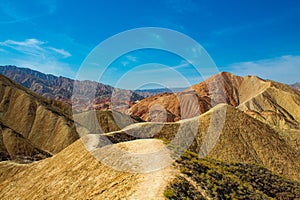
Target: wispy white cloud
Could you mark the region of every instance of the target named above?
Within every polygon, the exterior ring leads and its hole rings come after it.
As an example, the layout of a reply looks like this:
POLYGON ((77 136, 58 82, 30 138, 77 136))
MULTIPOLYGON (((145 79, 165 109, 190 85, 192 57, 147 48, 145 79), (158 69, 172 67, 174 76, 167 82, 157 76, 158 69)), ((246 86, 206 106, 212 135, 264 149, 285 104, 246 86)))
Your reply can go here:
POLYGON ((123 67, 126 67, 133 63, 135 63, 139 62, 139 60, 138 56, 128 55, 126 55, 122 60, 121 62, 120 62, 123 67))
POLYGON ((23 46, 32 47, 36 47, 45 43, 45 42, 40 41, 36 39, 26 39, 25 41, 21 41, 7 40, 3 42, 0 42, 0 45, 7 46, 23 46))
POLYGON ((228 68, 231 69, 230 71, 238 75, 243 75, 241 76, 250 75, 256 75, 262 78, 269 79, 289 84, 300 81, 300 55, 286 55, 278 57, 272 58, 259 60, 236 63, 229 65, 228 68))
POLYGON ((63 60, 71 56, 71 53, 63 49, 56 48, 51 46, 46 42, 38 40, 39 39, 28 39, 21 41, 8 40, 0 42, 0 47, 4 50, 1 54, 3 55, 0 58, 0 65, 16 65, 22 67, 27 67, 47 73, 65 76, 70 77, 74 77, 75 73, 73 71, 71 66, 63 60))
POLYGON ((0 42, 0 46, 1 46, 4 48, 11 49, 15 50, 24 54, 27 54, 35 56, 42 56, 45 52, 45 51, 41 46, 45 43, 36 39, 28 39, 24 41, 23 41, 5 40, 7 41, 0 42))
POLYGON ((46 42, 38 40, 39 39, 27 39, 23 41, 5 40, 7 41, 0 42, 0 46, 1 46, 5 48, 9 48, 17 51, 20 53, 38 56, 42 56, 46 57, 50 55, 53 55, 53 52, 58 54, 64 57, 64 58, 72 56, 70 55, 72 54, 63 49, 60 49, 56 48, 46 45, 46 42))
POLYGON ((186 62, 182 62, 179 64, 171 67, 174 69, 178 69, 185 68, 191 65, 190 63, 186 62))
POLYGON ((138 58, 136 56, 128 55, 126 57, 129 61, 133 62, 137 62, 138 60, 138 58))
POLYGON ((71 57, 71 53, 70 53, 67 51, 63 49, 58 49, 53 47, 49 47, 47 48, 61 55, 66 58, 71 57))

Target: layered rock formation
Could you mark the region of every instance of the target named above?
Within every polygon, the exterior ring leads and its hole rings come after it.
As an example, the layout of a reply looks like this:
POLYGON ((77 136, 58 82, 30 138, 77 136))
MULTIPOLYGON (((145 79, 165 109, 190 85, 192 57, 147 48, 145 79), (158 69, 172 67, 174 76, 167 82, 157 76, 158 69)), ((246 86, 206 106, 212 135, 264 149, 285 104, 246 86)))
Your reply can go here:
POLYGON ((122 94, 122 96, 117 98, 119 99, 126 98, 130 95, 129 99, 126 99, 126 102, 130 101, 133 102, 137 100, 143 99, 145 97, 141 96, 143 93, 142 91, 140 96, 140 94, 127 90, 118 89, 111 86, 96 82, 90 81, 75 81, 71 79, 63 77, 59 77, 52 75, 48 74, 44 74, 40 72, 25 68, 20 68, 13 66, 0 66, 0 74, 2 74, 34 92, 44 97, 52 99, 61 100, 71 104, 71 99, 73 93, 74 87, 75 82, 76 84, 76 91, 80 91, 80 94, 85 97, 91 94, 95 94, 94 95, 89 102, 84 102, 87 104, 79 104, 80 99, 72 99, 74 101, 79 105, 78 110, 87 110, 96 108, 100 110, 104 109, 105 110, 111 107, 111 99, 113 94, 122 94))
MULTIPOLYGON (((79 138, 73 119, 71 106, 62 102, 42 97, 19 85, 4 76, 0 75, 0 150, 1 160, 16 160, 19 162, 30 162, 48 157, 59 152, 71 144, 79 138)), ((100 123, 102 133, 119 130, 127 125, 141 121, 139 118, 133 118, 115 111, 96 111, 96 124, 100 123)), ((88 112, 78 113, 75 117, 83 120, 79 127, 92 129, 89 125, 91 123, 89 116, 95 112, 87 111, 88 112)))
POLYGON ((138 118, 134 118, 115 111, 88 111, 71 115, 71 107, 67 104, 41 97, 8 79, 0 75, 0 151, 2 160, 13 160, 0 162, 0 199, 62 199, 66 198, 81 199, 179 199, 183 198, 218 199, 250 198, 255 199, 300 199, 299 187, 300 161, 299 133, 299 92, 286 85, 270 81, 266 81, 252 76, 240 77, 227 73, 221 73, 180 93, 172 94, 165 93, 143 100, 130 109, 143 118, 152 122, 143 122, 138 118), (74 141, 79 138, 76 130, 83 134, 81 140, 74 141), (19 164, 14 161, 25 163, 30 164, 19 164))
MULTIPOLYGON (((181 148, 186 148, 202 156, 208 156, 215 159, 229 162, 256 163, 262 165, 270 170, 293 179, 299 180, 300 166, 300 155, 293 142, 284 138, 276 131, 268 125, 247 115, 243 112, 231 106, 224 104, 220 104, 209 111, 197 117, 180 121, 173 123, 139 123, 128 127, 122 130, 105 134, 103 135, 115 144, 121 141, 127 141, 139 138, 151 138, 156 137, 167 141, 171 141, 170 144, 181 148)), ((98 147, 95 143, 92 148, 97 148, 103 146, 102 134, 98 140, 94 138, 90 141, 99 141, 98 147)), ((87 138, 85 143, 90 143, 87 138)))
POLYGON ((37 151, 42 152, 46 155, 56 154, 79 138, 71 117, 71 111, 70 106, 64 103, 53 100, 46 99, 37 95, 29 90, 18 85, 5 77, 1 75, 0 78, 0 120, 2 129, 1 134, 1 142, 3 145, 3 153, 6 154, 8 153, 11 158, 15 158, 19 156, 34 156, 37 151))
MULTIPOLYGON (((228 198, 226 199, 248 197, 259 199, 286 198, 296 199, 300 197, 299 189, 300 183, 276 175, 280 174, 295 180, 299 180, 299 153, 289 146, 289 143, 281 139, 277 133, 267 125, 249 116, 233 107, 225 105, 220 105, 207 113, 194 118, 173 123, 140 123, 132 125, 122 130, 101 135, 96 135, 100 138, 104 136, 112 140, 116 139, 114 145, 96 145, 88 152, 80 140, 71 145, 61 152, 49 159, 25 165, 19 165, 9 162, 0 163, 1 170, 0 175, 0 199, 9 199, 13 198, 26 199, 68 198, 109 199, 170 199, 187 197, 201 199, 228 198), (182 133, 177 140, 183 142, 189 140, 192 125, 200 125, 189 149, 195 153, 184 153, 181 157, 175 156, 178 152, 178 146, 170 145, 181 126, 182 133), (209 130, 209 125, 217 126, 213 116, 224 117, 224 110, 226 114, 224 126, 218 136, 216 132, 209 130), (177 160, 175 165, 166 165, 175 157, 177 160), (204 159, 199 158, 207 151, 208 157, 204 159), (204 139, 213 138, 217 136, 217 141, 204 139), (135 170, 148 173, 131 173, 135 170), (156 139, 152 137, 163 138, 165 142, 156 139), (157 166, 153 172, 152 166, 157 166), (149 139, 138 139, 138 137, 147 138, 149 139), (136 135, 135 139, 130 135, 136 135), (13 182, 14 187, 10 187, 13 182)), ((93 142, 98 141, 93 133, 93 137, 93 142)))
POLYGON ((160 106, 163 111, 174 115, 173 118, 168 118, 169 121, 175 121, 196 116, 207 111, 211 108, 220 103, 224 103, 236 107, 250 115, 269 124, 285 128, 299 128, 300 104, 300 92, 286 85, 272 81, 261 79, 255 76, 238 77, 232 74, 223 72, 212 77, 201 83, 194 85, 182 92, 173 94, 169 93, 161 94, 145 99, 134 105, 129 109, 128 113, 138 116, 147 121, 159 121, 156 119, 151 119, 151 109, 155 105, 160 106), (192 98, 199 99, 193 103, 185 107, 186 101, 191 101, 192 98))

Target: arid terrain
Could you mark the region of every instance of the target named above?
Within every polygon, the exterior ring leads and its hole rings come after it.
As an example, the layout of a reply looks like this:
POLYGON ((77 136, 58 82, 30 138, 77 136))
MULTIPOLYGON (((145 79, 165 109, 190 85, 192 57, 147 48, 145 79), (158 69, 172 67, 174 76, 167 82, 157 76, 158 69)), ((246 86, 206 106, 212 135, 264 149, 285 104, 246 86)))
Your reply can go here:
POLYGON ((300 82, 298 82, 291 85, 291 86, 296 89, 299 90, 300 90, 300 82))
MULTIPOLYGON (((26 68, 19 68, 15 66, 0 66, 0 74, 1 74, 15 81, 21 85, 42 96, 50 99, 63 101, 67 103, 71 104, 71 100, 75 81, 69 78, 61 77, 63 76, 58 77, 50 74, 44 74, 40 72, 26 68)), ((140 100, 146 97, 165 92, 184 90, 183 88, 165 89, 164 88, 160 89, 138 90, 134 91, 119 89, 115 88, 111 86, 91 81, 76 81, 78 90, 83 91, 82 95, 85 96, 92 92, 90 91, 95 91, 95 96, 93 100, 85 105, 83 104, 78 110, 82 111, 83 110, 97 109, 98 110, 106 110, 112 108, 111 98, 113 94, 121 93, 125 96, 130 94, 130 104, 134 103, 135 101, 140 100)), ((78 98, 77 101, 81 101, 78 98)))
POLYGON ((46 83, 38 83, 43 79, 50 81, 68 80, 62 77, 58 79, 41 73, 26 76, 24 70, 0 69, 10 78, 0 75, 0 84, 0 198, 5 200, 14 199, 300 199, 300 92, 291 86, 253 76, 241 77, 225 72, 216 75, 181 92, 171 93, 162 93, 144 98, 123 113, 111 109, 80 111, 72 112, 71 102, 61 101, 60 94, 70 98, 69 94, 72 83, 63 81, 46 90, 46 83), (44 78, 32 80, 35 76, 44 78))
MULTIPOLYGON (((277 125, 283 127, 291 127, 295 128, 299 127, 299 122, 300 110, 299 103, 300 95, 299 91, 293 89, 283 84, 276 82, 267 80, 263 80, 257 77, 253 76, 240 77, 229 73, 220 73, 198 84, 194 85, 182 92, 176 93, 169 93, 159 94, 143 100, 133 106, 129 110, 129 114, 138 116, 147 121, 159 121, 159 118, 151 118, 151 108, 156 105, 162 105, 167 115, 167 121, 175 121, 196 116, 207 111, 211 108, 220 103, 225 103, 241 110, 254 117, 273 125, 277 125), (198 100, 198 104, 187 105, 192 97, 198 100), (195 106, 198 106, 198 112, 195 112, 195 106)), ((161 115, 153 115, 157 117, 161 115)))

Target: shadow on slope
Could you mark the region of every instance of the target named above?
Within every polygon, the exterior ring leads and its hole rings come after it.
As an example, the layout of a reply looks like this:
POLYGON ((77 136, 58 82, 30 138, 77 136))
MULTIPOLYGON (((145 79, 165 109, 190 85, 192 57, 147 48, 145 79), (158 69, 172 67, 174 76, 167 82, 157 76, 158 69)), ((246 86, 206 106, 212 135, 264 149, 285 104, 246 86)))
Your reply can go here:
POLYGON ((269 126, 247 115, 243 112, 231 106, 222 104, 212 109, 208 112, 198 117, 184 120, 174 123, 140 123, 129 126, 122 130, 103 134, 88 134, 83 138, 86 148, 91 151, 98 148, 114 143, 133 140, 141 138, 145 139, 150 138, 157 138, 165 140, 169 145, 170 150, 175 146, 180 153, 187 147, 192 151, 202 156, 208 156, 212 158, 224 161, 232 162, 253 163, 257 163, 278 174, 286 176, 292 179, 299 180, 300 166, 300 155, 296 148, 286 140, 277 132, 269 126), (222 126, 219 120, 225 117, 224 125, 219 131, 218 127, 222 126))

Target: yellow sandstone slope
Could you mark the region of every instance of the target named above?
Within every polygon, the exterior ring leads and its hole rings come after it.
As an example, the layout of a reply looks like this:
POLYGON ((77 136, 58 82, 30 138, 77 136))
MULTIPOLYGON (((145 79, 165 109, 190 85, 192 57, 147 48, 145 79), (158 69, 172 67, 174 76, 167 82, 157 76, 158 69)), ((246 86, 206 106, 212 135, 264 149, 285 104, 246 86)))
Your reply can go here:
POLYGON ((247 115, 243 112, 231 106, 224 104, 220 104, 209 111, 197 117, 180 121, 173 123, 153 123, 147 122, 134 124, 127 127, 122 130, 99 135, 88 135, 83 138, 87 148, 91 150, 99 148, 106 145, 107 139, 113 143, 117 143, 141 138, 145 139, 150 138, 157 138, 162 139, 171 145, 180 148, 188 147, 188 149, 202 156, 208 156, 215 159, 230 162, 253 163, 259 164, 276 173, 295 180, 299 180, 300 168, 300 154, 298 150, 299 145, 284 137, 278 132, 268 125, 247 115))
POLYGON ((164 197, 181 196, 186 196, 194 194, 211 199, 216 196, 221 196, 226 193, 226 181, 232 183, 229 188, 234 196, 235 187, 243 188, 240 192, 249 193, 260 199, 276 195, 279 190, 281 196, 291 195, 295 197, 299 197, 299 183, 291 181, 276 175, 277 174, 299 181, 299 153, 294 148, 269 126, 251 117, 231 106, 221 104, 201 116, 173 123, 151 123, 147 122, 134 124, 122 130, 104 134, 92 135, 86 135, 83 140, 79 140, 54 156, 40 161, 25 165, 15 164, 8 161, 0 163, 1 170, 0 177, 0 199, 7 199, 112 199, 164 199, 164 197), (165 147, 177 134, 178 141, 188 142, 192 130, 195 125, 199 126, 193 141, 189 149, 196 153, 191 157, 186 155, 168 167, 163 168, 178 151, 173 144, 167 151, 165 147), (226 114, 224 126, 218 138, 215 134, 220 121, 212 118, 221 119, 226 110, 226 114), (103 146, 101 139, 105 136, 116 144, 103 146), (159 151, 164 148, 159 157, 143 156, 143 153, 150 153, 159 151), (202 161, 198 156, 205 155, 207 151, 208 157, 202 161), (279 189, 286 187, 290 190, 286 194, 279 189), (276 185, 269 185, 264 182, 276 181, 276 185), (196 172, 206 179, 197 179, 196 172), (132 171, 145 171, 150 173, 132 173, 132 171), (162 170, 154 171, 150 166, 154 166, 162 170), (223 188, 223 190, 215 190, 214 186, 223 188), (156 139, 150 139, 154 137, 160 138, 166 142, 156 139), (184 131, 178 136, 179 129, 184 131), (134 154, 128 154, 123 152, 130 152, 134 154), (202 167, 207 170, 202 172, 202 167), (272 194, 267 194, 269 189, 272 194), (145 139, 137 139, 138 136, 145 139), (85 147, 81 141, 85 141, 85 147), (122 172, 115 169, 122 169, 122 172), (85 149, 90 148, 90 152, 85 149), (211 125, 212 129, 207 128, 211 125))
MULTIPOLYGON (((277 123, 273 126, 267 118, 254 118, 252 113, 275 112, 293 124, 298 124, 298 92, 278 83, 261 80, 256 77, 245 77, 246 83, 239 78, 229 82, 234 75, 222 74, 228 76, 227 88, 237 88, 233 90, 228 90, 229 97, 220 95, 216 98, 227 103, 219 104, 200 116, 175 122, 163 123, 154 123, 148 122, 132 124, 119 131, 115 131, 103 134, 89 134, 87 129, 83 138, 70 145, 78 136, 69 138, 68 133, 73 133, 74 126, 70 117, 69 108, 56 102, 41 98, 1 76, 0 104, 1 138, 3 152, 16 152, 11 154, 18 154, 20 147, 24 146, 23 153, 37 155, 49 152, 57 154, 50 158, 28 164, 19 164, 9 161, 0 162, 0 199, 152 199, 177 198, 194 194, 211 199, 217 196, 221 198, 226 194, 227 184, 235 182, 231 189, 235 191, 237 187, 254 195, 253 198, 262 199, 269 199, 276 196, 275 192, 281 188, 290 189, 288 195, 281 191, 278 195, 284 198, 289 195, 293 198, 299 198, 299 184, 276 175, 277 174, 299 182, 300 162, 299 144, 293 139, 299 135, 296 125, 292 130, 288 125, 283 133, 273 127, 279 127, 277 123), (179 158, 177 163, 164 168, 185 144, 192 153, 179 158), (154 152, 164 149, 154 161, 146 156, 138 156, 144 153, 154 152), (238 92, 238 87, 244 91, 251 85, 261 92, 255 94, 238 92), (266 183, 275 181, 279 184, 275 187, 266 183), (221 185, 225 185, 222 190, 213 187, 221 185), (141 171, 150 173, 131 173, 132 169, 137 172, 141 171), (107 138, 111 141, 114 145, 108 145, 107 138), (152 171, 153 167, 162 169, 157 171, 152 171), (207 159, 201 160, 201 156, 207 156, 207 159), (288 105, 288 101, 292 101, 292 106, 288 105), (127 154, 123 152, 131 152, 134 154, 127 154), (281 100, 284 96, 287 101, 281 100), (17 114, 22 113, 22 117, 17 114), (30 125, 29 129, 26 124, 30 125)), ((86 115, 77 115, 82 119, 86 115)))
MULTIPOLYGON (((4 199, 92 199, 164 199, 163 192, 166 187, 176 172, 172 166, 167 167, 157 171, 146 173, 133 173, 118 171, 97 161, 85 148, 81 141, 79 140, 58 154, 50 158, 24 166, 25 165, 17 166, 18 170, 11 165, 15 165, 4 162, 0 164, 1 168, 4 168, 9 175, 4 181, 0 183, 0 198, 4 199)), ((142 153, 152 152, 164 147, 163 142, 155 139, 150 139, 146 140, 137 140, 113 145, 115 146, 135 152, 142 148, 142 153)), ((121 156, 117 155, 114 159, 117 163, 121 156)), ((107 147, 103 150, 107 151, 112 147, 107 147)), ((100 148, 99 153, 104 153, 100 148)), ((132 162, 128 160, 129 166, 132 162)), ((171 156, 165 154, 166 157, 171 156)))
POLYGON ((47 155, 56 154, 79 138, 72 119, 70 106, 61 102, 47 99, 39 96, 25 88, 15 83, 4 76, 0 75, 0 126, 1 124, 0 139, 2 160, 20 158, 19 161, 22 162, 22 158, 35 160, 36 151, 45 152, 42 154, 47 155))

